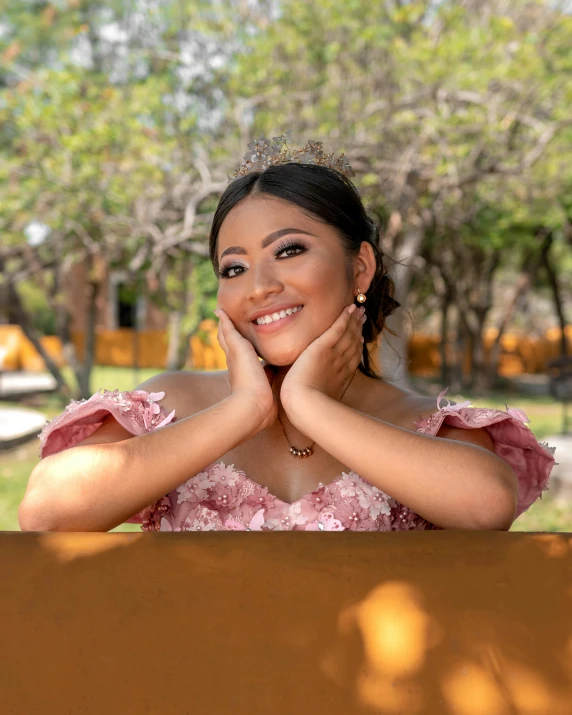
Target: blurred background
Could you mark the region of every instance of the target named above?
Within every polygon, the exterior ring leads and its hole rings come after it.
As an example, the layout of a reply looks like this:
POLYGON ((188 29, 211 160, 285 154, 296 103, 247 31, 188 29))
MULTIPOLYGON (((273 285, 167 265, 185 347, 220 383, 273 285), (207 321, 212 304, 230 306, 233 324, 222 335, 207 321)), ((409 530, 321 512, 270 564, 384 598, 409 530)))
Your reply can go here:
MULTIPOLYGON (((572 531, 572 416, 568 416, 572 379, 572 3, 537 0, 377 0, 142 0, 97 2, 89 0, 0 0, 0 530, 17 530, 17 508, 38 455, 37 431, 72 399, 86 398, 101 388, 127 390, 160 371, 225 369, 224 354, 216 341, 216 280, 208 256, 207 236, 216 202, 253 138, 292 132, 292 149, 311 139, 322 141, 326 152, 346 153, 365 202, 383 221, 382 242, 403 308, 388 319, 389 333, 374 348, 383 375, 430 396, 449 386, 447 398, 472 400, 474 406, 523 408, 538 439, 558 448, 550 492, 515 523, 514 530, 572 531)), ((116 530, 139 530, 134 524, 116 530)))

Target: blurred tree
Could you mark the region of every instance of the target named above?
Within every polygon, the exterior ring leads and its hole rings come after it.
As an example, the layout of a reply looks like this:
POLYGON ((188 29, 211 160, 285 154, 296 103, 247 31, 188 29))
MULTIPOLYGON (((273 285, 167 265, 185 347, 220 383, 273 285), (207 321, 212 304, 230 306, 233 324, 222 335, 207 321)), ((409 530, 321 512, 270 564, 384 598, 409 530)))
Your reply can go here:
MULTIPOLYGON (((216 59, 216 47, 209 46, 201 55, 202 73, 188 76, 199 53, 208 44, 206 30, 175 30, 178 3, 164 3, 164 14, 157 19, 151 9, 117 3, 104 7, 95 2, 71 3, 64 11, 45 3, 40 22, 27 3, 14 2, 7 13, 9 31, 4 34, 4 63, 0 140, 3 161, 0 177, 6 188, 0 200, 0 225, 6 238, 3 256, 6 275, 10 276, 13 299, 17 300, 17 281, 29 274, 33 264, 36 276, 53 272, 50 294, 58 328, 82 396, 90 395, 89 381, 95 346, 96 302, 106 267, 127 269, 133 277, 142 273, 151 282, 178 253, 209 255, 204 243, 206 221, 201 215, 202 203, 223 188, 226 182, 212 179, 208 152, 204 146, 208 132, 198 126, 212 115, 212 87, 208 82, 208 63, 216 59), (87 267, 86 349, 83 361, 76 355, 69 333, 69 309, 64 298, 65 280, 72 266, 80 261, 87 267), (47 227, 47 234, 33 247, 25 238, 24 229, 35 221, 47 227), (64 39, 54 33, 56 21, 64 39), (17 27, 18 18, 29 21, 17 27)), ((24 304, 19 300, 23 327, 32 323, 23 317, 24 304)), ((64 379, 55 371, 59 384, 64 379)))
MULTIPOLYGON (((483 387, 495 378, 500 340, 531 286, 541 281, 550 286, 561 325, 567 323, 562 295, 571 239, 570 116, 572 19, 561 4, 539 0, 415 0, 369 4, 351 0, 228 0, 98 2, 91 0, 0 2, 0 153, 2 259, 14 291, 18 279, 53 272, 45 292, 52 297, 60 333, 65 333, 67 308, 59 298, 67 270, 78 260, 91 267, 87 289, 94 301, 98 288, 97 261, 128 270, 170 314, 169 366, 180 365, 205 295, 212 303, 215 285, 198 280, 208 255, 205 239, 217 196, 246 144, 261 131, 271 136, 291 127, 297 140, 324 139, 328 150, 345 151, 358 174, 357 181, 369 204, 383 216, 382 248, 390 260, 403 310, 390 317, 387 326, 398 331, 397 352, 406 358, 406 308, 424 302, 441 312, 443 378, 452 373, 459 386, 483 387), (508 268, 518 271, 513 296, 498 319, 498 339, 488 368, 484 359, 483 330, 490 316, 495 284, 508 268), (50 228, 43 242, 25 241, 23 231, 34 221, 50 228), (466 348, 472 353, 469 373, 462 372, 461 356, 466 348)), ((392 364, 392 351, 381 350, 382 372, 406 383, 407 362, 392 364)), ((82 394, 89 393, 89 350, 94 347, 89 338, 86 364, 75 363, 82 394)))
MULTIPOLYGON (((338 152, 344 150, 358 174, 357 180, 372 205, 388 217, 381 247, 393 257, 398 299, 406 308, 413 283, 427 275, 438 277, 444 302, 457 305, 455 331, 468 346, 473 359, 465 384, 478 388, 487 385, 488 376, 483 355, 482 332, 492 304, 492 285, 500 269, 518 253, 522 262, 536 243, 536 225, 554 226, 567 220, 561 204, 569 185, 569 169, 555 173, 554 157, 570 166, 569 111, 572 88, 569 46, 572 39, 572 18, 554 4, 538 0, 510 3, 493 0, 474 2, 380 2, 373 6, 355 2, 283 0, 278 19, 265 31, 253 35, 248 50, 239 59, 233 80, 235 91, 243 94, 240 114, 243 130, 276 134, 289 125, 300 140, 328 137, 338 152), (445 281, 441 263, 444 256, 453 264, 445 281), (533 196, 535 212, 521 205, 533 196)), ((390 350, 382 349, 383 371, 406 383, 407 362, 392 367, 390 350)), ((406 355, 405 311, 398 311, 387 323, 401 334, 398 353, 406 355)))

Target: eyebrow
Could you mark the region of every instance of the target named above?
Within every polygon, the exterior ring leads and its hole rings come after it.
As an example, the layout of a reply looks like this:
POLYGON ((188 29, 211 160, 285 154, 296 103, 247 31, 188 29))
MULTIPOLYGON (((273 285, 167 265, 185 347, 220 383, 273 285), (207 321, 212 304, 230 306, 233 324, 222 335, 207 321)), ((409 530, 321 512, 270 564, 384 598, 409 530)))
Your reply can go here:
MULTIPOLYGON (((271 233, 262 240, 261 245, 262 249, 267 247, 276 240, 288 234, 302 234, 311 236, 315 236, 315 235, 303 230, 295 228, 284 228, 271 233)), ((237 246, 232 246, 225 249, 221 255, 220 260, 225 256, 231 254, 247 255, 247 251, 243 247, 237 246)))

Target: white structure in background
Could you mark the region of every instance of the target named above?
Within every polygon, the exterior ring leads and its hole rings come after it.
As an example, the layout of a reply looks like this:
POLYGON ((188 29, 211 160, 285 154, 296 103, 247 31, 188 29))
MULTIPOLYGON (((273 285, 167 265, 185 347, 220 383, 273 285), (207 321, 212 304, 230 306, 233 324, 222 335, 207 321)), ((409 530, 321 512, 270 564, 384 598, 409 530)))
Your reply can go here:
POLYGON ((553 498, 560 503, 570 504, 572 501, 572 435, 561 435, 549 436, 542 439, 552 447, 556 447, 554 455, 556 462, 550 476, 549 489, 547 493, 548 497, 553 498))
POLYGON ((49 226, 39 221, 35 220, 29 223, 24 229, 24 233, 26 237, 28 244, 33 247, 40 245, 45 241, 51 230, 49 226))
POLYGON ((46 422, 46 418, 42 413, 32 410, 16 407, 0 407, 0 449, 9 447, 14 444, 36 436, 40 431, 46 422))

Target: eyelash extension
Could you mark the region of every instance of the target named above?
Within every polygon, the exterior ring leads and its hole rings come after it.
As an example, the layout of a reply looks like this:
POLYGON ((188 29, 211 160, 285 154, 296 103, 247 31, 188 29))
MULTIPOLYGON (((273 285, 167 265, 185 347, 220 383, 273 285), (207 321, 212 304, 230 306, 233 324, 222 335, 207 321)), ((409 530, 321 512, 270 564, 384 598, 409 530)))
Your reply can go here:
POLYGON ((290 249, 297 249, 299 248, 305 250, 306 246, 302 242, 294 240, 290 240, 279 244, 274 252, 274 256, 276 257, 283 252, 290 249))
MULTIPOLYGON (((274 256, 277 257, 287 250, 298 249, 302 249, 302 252, 306 250, 306 246, 302 242, 294 240, 279 243, 274 252, 274 256)), ((231 264, 222 269, 219 270, 218 275, 219 278, 232 278, 237 276, 229 276, 228 273, 231 269, 240 268, 244 268, 244 266, 237 264, 231 264)), ((294 257, 292 256, 288 256, 285 258, 294 257)), ((299 253, 294 255, 301 255, 299 253)), ((283 260, 282 258, 277 260, 283 260)))

